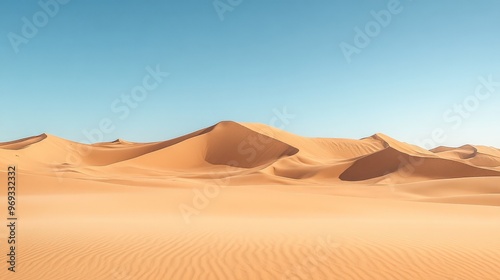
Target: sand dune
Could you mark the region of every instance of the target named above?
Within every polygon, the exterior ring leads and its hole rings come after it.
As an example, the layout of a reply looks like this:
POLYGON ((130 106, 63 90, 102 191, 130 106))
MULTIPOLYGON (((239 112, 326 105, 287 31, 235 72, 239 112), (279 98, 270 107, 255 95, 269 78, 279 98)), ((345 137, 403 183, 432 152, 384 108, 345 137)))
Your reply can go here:
MULTIPOLYGON (((2 266, 0 270, 1 279, 265 279, 500 279, 500 225, 500 150, 491 147, 467 145, 457 148, 439 147, 430 151, 380 134, 358 140, 329 138, 306 138, 264 125, 226 121, 175 139, 150 143, 136 143, 121 139, 104 143, 82 144, 45 134, 0 144, 1 180, 6 183, 7 165, 18 165, 19 216, 23 219, 19 233, 19 265, 17 274, 9 274, 2 266)), ((0 206, 6 200, 5 193, 0 193, 0 206)), ((5 220, 6 211, 1 211, 0 218, 5 220)), ((0 236, 8 236, 3 226, 0 236)))
POLYGON ((17 150, 25 148, 30 145, 40 142, 47 138, 47 134, 41 134, 41 135, 25 138, 9 142, 1 143, 0 144, 0 148, 10 150, 17 150))
POLYGON ((352 181, 361 181, 384 176, 388 174, 396 174, 398 179, 409 180, 422 180, 435 179, 456 178, 475 177, 500 176, 500 171, 488 169, 472 165, 467 162, 461 162, 438 157, 422 156, 418 157, 407 154, 391 147, 389 147, 384 150, 370 155, 355 161, 352 166, 339 177, 343 180, 352 181))
POLYGON ((275 139, 246 128, 234 122, 222 122, 199 133, 189 136, 181 141, 166 145, 153 153, 150 152, 139 156, 129 161, 120 163, 127 165, 133 165, 148 166, 152 168, 173 169, 185 169, 201 167, 205 167, 211 165, 219 165, 249 168, 260 166, 273 162, 282 157, 290 156, 298 152, 298 149, 294 147, 275 139))
POLYGON ((459 148, 439 147, 431 151, 433 151, 441 157, 452 159, 461 159, 473 165, 484 167, 500 167, 500 154, 499 150, 490 147, 480 146, 465 145, 459 148))

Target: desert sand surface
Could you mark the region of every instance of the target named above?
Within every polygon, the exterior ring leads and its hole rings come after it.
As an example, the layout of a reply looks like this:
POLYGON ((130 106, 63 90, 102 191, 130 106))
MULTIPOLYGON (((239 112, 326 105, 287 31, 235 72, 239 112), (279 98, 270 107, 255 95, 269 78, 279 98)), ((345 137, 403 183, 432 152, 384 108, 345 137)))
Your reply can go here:
MULTIPOLYGON (((46 134, 0 144, 1 184, 7 186, 7 166, 17 166, 17 261, 15 274, 7 270, 7 227, 2 226, 0 232, 0 279, 40 280, 95 279, 129 280, 136 279, 351 279, 500 280, 500 150, 490 147, 466 145, 458 148, 440 147, 430 151, 378 134, 360 140, 301 137, 266 125, 230 122, 226 121, 176 139, 152 143, 135 143, 124 140, 86 145, 46 134)), ((6 190, 0 193, 0 220, 7 223, 6 190)))

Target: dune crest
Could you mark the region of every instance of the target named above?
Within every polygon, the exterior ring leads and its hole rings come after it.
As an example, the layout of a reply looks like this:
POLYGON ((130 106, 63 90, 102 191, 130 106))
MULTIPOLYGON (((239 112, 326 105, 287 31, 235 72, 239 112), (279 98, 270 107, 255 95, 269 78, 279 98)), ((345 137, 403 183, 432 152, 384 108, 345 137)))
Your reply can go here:
POLYGON ((36 136, 29 137, 13 141, 8 142, 0 143, 0 149, 17 150, 25 148, 31 145, 35 144, 44 140, 49 136, 46 133, 36 136))
POLYGON ((105 173, 126 169, 149 169, 164 173, 180 172, 190 173, 194 170, 221 167, 240 169, 241 174, 265 174, 299 180, 326 180, 359 181, 390 177, 392 182, 406 182, 473 177, 500 176, 500 150, 488 147, 465 145, 458 148, 439 147, 429 151, 413 145, 401 142, 381 133, 360 140, 325 138, 309 138, 298 136, 282 130, 261 124, 224 121, 209 127, 171 140, 148 143, 135 143, 120 139, 114 141, 89 145, 74 142, 46 134, 4 143, 0 143, 0 158, 24 162, 34 170, 45 170, 51 167, 63 166, 73 170, 90 168, 95 172, 99 172, 99 167, 106 167, 105 173))

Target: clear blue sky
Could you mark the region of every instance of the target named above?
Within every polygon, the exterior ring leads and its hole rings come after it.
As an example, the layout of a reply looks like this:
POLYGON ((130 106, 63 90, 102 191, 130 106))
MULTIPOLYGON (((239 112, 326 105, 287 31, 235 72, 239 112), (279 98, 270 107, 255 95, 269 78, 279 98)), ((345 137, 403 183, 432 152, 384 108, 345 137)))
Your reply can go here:
MULTIPOLYGON (((122 138, 133 141, 155 141, 175 137, 225 120, 270 123, 273 118, 273 110, 285 108, 296 116, 284 128, 291 132, 306 136, 359 138, 382 132, 403 141, 415 143, 428 138, 434 129, 441 128, 448 139, 437 144, 456 145, 468 143, 500 146, 499 122, 500 116, 500 88, 476 104, 472 98, 481 76, 500 82, 500 2, 492 0, 471 1, 457 0, 400 0, 397 13, 391 12, 391 21, 379 26, 368 44, 347 61, 340 47, 342 42, 355 46, 356 26, 362 30, 374 20, 371 11, 387 10, 392 1, 353 0, 275 0, 244 0, 219 16, 212 1, 128 1, 95 1, 71 0, 67 4, 49 5, 50 17, 36 1, 6 0, 0 2, 0 142, 45 132, 76 141, 86 141, 83 131, 98 128, 101 120, 107 118, 113 122, 113 131, 102 134, 106 141, 122 138), (157 68, 170 74, 125 116, 123 103, 113 103, 123 95, 130 95, 133 88, 141 85, 148 74, 146 67, 157 68), (468 99, 470 110, 460 115, 452 107, 468 99), (23 18, 38 28, 34 35, 23 18)), ((219 9, 238 1, 219 0, 219 9)))

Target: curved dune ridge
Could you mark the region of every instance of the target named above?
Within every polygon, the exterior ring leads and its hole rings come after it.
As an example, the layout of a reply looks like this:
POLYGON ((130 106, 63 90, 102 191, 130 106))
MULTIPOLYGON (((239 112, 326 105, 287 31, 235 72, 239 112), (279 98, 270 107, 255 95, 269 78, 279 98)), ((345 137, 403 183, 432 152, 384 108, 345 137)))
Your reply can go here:
POLYGON ((475 165, 469 159, 475 157, 477 153, 475 148, 470 145, 465 153, 463 149, 457 149, 455 156, 447 157, 434 154, 419 148, 415 149, 408 145, 397 142, 391 141, 384 150, 369 155, 355 161, 352 166, 343 173, 340 177, 342 180, 353 181, 367 180, 392 174, 402 179, 410 180, 458 178, 475 177, 500 176, 500 170, 486 168, 485 160, 480 160, 481 165, 475 165))
POLYGON ((317 138, 305 138, 274 128, 260 124, 249 124, 226 121, 172 140, 150 143, 135 143, 120 139, 110 142, 87 145, 66 140, 46 134, 5 143, 0 143, 0 156, 5 159, 24 161, 33 168, 91 168, 97 172, 100 167, 105 167, 108 174, 114 168, 145 168, 167 173, 173 171, 190 173, 193 169, 222 168, 252 169, 254 173, 264 173, 294 179, 324 179, 348 181, 361 181, 391 176, 391 180, 399 182, 454 178, 500 176, 500 151, 493 148, 467 145, 457 148, 439 147, 431 151, 412 145, 400 142, 385 135, 378 134, 360 140, 317 138))
POLYGON ((2 149, 13 150, 17 150, 25 148, 31 145, 42 141, 47 138, 47 134, 41 134, 41 135, 25 138, 13 141, 8 142, 0 143, 0 148, 2 149))
MULTIPOLYGON (((225 121, 174 139, 149 143, 138 143, 120 139, 109 142, 88 144, 75 142, 46 134, 0 144, 0 181, 7 182, 7 165, 17 165, 17 195, 19 199, 20 228, 17 238, 19 262, 16 274, 8 272, 4 264, 0 269, 0 279, 29 280, 62 279, 128 280, 143 279, 212 279, 216 280, 251 279, 295 280, 299 279, 408 280, 500 280, 500 150, 492 147, 467 145, 455 148, 441 147, 428 151, 420 147, 398 141, 384 134, 378 134, 358 140, 330 138, 306 138, 262 124, 225 121)), ((5 191, 0 193, 0 205, 7 200, 5 191)), ((6 211, 0 211, 0 219, 6 221, 6 211)))

